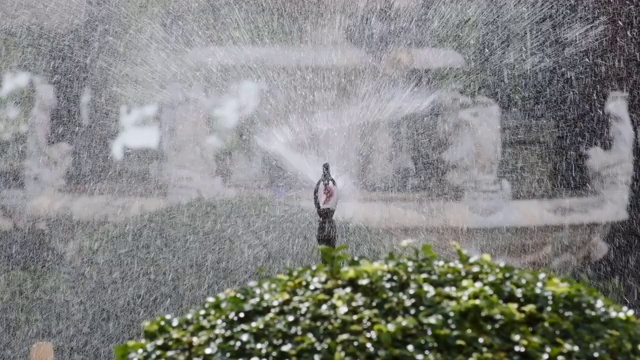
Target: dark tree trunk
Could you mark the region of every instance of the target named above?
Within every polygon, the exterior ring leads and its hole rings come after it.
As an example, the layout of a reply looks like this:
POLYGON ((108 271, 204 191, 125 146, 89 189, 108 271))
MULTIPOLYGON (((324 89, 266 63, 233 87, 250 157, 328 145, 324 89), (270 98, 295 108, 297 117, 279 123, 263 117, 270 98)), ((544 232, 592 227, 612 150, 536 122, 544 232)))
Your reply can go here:
POLYGON ((83 90, 87 84, 89 72, 86 49, 88 45, 82 29, 73 29, 70 33, 65 34, 54 43, 48 54, 47 72, 49 76, 51 85, 56 89, 57 105, 51 116, 51 130, 50 142, 55 143, 63 141, 72 145, 81 126, 80 116, 80 103, 83 90))
POLYGON ((118 33, 123 28, 113 18, 116 14, 108 7, 109 1, 92 1, 91 12, 87 20, 78 31, 73 47, 72 54, 67 55, 69 63, 77 62, 81 73, 75 76, 80 83, 74 86, 66 85, 66 93, 71 100, 67 101, 69 108, 60 110, 60 115, 68 114, 71 120, 65 120, 61 115, 58 121, 63 124, 63 133, 59 135, 60 139, 69 140, 74 145, 73 164, 69 176, 68 183, 75 188, 86 188, 108 177, 112 170, 109 149, 109 141, 116 135, 113 131, 117 118, 117 112, 118 104, 113 101, 114 95, 110 85, 112 69, 107 68, 110 64, 101 57, 112 56, 118 33), (87 86, 91 89, 92 97, 89 107, 89 125, 82 126, 79 109, 81 95, 87 86))

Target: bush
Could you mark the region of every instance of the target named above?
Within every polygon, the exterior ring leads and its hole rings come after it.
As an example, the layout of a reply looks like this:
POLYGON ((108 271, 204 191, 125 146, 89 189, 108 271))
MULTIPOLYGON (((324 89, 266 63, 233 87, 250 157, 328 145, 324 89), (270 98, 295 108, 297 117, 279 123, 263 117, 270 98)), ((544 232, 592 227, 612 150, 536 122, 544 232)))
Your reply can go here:
POLYGON ((116 348, 116 359, 326 359, 397 359, 404 358, 447 359, 581 359, 585 358, 628 359, 640 357, 640 323, 631 311, 614 304, 595 290, 573 281, 542 272, 523 270, 493 263, 488 256, 472 257, 458 249, 459 260, 448 262, 438 259, 428 246, 423 253, 401 258, 390 255, 383 261, 371 262, 324 249, 325 255, 330 257, 328 264, 291 270, 286 274, 254 282, 242 289, 230 290, 208 299, 204 307, 177 319, 168 315, 144 324, 144 340, 129 342, 116 348))

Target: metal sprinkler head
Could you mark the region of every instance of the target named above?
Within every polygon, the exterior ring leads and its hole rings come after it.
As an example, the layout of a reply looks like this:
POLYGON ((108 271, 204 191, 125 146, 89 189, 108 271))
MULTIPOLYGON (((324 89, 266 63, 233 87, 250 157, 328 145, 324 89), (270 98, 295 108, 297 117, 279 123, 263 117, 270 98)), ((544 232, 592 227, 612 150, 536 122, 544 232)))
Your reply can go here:
POLYGON ((322 167, 323 169, 323 173, 327 173, 328 174, 330 170, 329 163, 324 163, 322 167))

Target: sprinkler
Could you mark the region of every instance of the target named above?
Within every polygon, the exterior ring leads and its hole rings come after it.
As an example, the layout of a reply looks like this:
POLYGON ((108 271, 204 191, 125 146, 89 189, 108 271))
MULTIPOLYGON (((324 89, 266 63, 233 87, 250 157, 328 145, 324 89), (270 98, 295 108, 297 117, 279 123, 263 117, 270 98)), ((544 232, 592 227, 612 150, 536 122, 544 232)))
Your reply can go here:
POLYGON ((319 218, 319 223, 317 233, 317 240, 319 245, 335 248, 337 235, 336 226, 333 217, 338 201, 338 190, 336 182, 331 175, 329 164, 325 163, 322 167, 322 175, 320 179, 317 183, 314 190, 314 202, 319 218))

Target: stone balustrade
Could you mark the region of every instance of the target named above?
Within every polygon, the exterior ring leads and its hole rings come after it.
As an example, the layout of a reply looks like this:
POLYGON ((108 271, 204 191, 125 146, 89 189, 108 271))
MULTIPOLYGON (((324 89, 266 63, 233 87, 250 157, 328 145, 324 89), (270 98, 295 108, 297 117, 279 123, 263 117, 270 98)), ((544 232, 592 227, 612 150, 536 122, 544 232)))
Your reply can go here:
MULTIPOLYGON (((411 201, 388 198, 394 194, 380 194, 357 190, 357 195, 342 205, 336 215, 338 219, 394 231, 401 237, 419 235, 446 250, 445 242, 455 237, 468 249, 491 253, 510 262, 524 266, 568 269, 585 260, 595 261, 606 254, 607 248, 602 239, 611 223, 625 220, 631 177, 633 173, 633 142, 635 138, 623 93, 611 93, 604 110, 609 116, 613 145, 608 151, 597 147, 586 151, 593 190, 590 196, 582 198, 535 200, 526 197, 541 197, 551 184, 549 168, 539 165, 550 162, 536 147, 551 141, 549 136, 532 134, 527 124, 544 131, 543 123, 505 121, 501 110, 492 100, 481 97, 471 99, 452 91, 401 91, 401 87, 380 88, 366 82, 353 83, 371 87, 363 105, 345 102, 342 108, 299 117, 303 120, 288 139, 275 139, 308 162, 320 154, 340 157, 336 167, 344 169, 345 178, 364 177, 377 184, 387 181, 399 171, 393 159, 404 153, 408 164, 416 159, 410 147, 425 150, 418 141, 409 142, 411 146, 395 146, 405 142, 393 132, 429 140, 426 154, 445 163, 442 178, 462 193, 444 200, 445 187, 427 188, 421 193, 406 194, 411 201), (411 126, 385 119, 425 113, 411 126), (430 131, 423 133, 424 124, 433 125, 430 131), (433 197, 435 188, 441 198, 433 197)), ((124 140, 126 134, 120 134, 113 141, 123 146, 114 150, 114 160, 126 162, 125 147, 134 152, 140 146, 159 153, 157 170, 149 172, 167 189, 161 198, 126 198, 115 195, 80 196, 65 192, 65 175, 71 165, 71 146, 65 143, 49 144, 51 109, 56 106, 55 89, 34 75, 29 81, 34 90, 34 105, 29 119, 24 166, 25 190, 5 190, 0 197, 0 205, 7 210, 0 222, 5 230, 11 230, 6 217, 43 219, 61 213, 83 220, 99 219, 113 221, 200 198, 211 199, 230 195, 229 188, 239 178, 219 176, 224 158, 215 154, 236 152, 225 148, 226 144, 237 142, 235 128, 260 107, 261 93, 269 88, 247 80, 228 89, 226 95, 213 95, 200 86, 173 84, 149 114, 157 123, 146 125, 155 137, 139 146, 124 140)), ((236 66, 236 60, 249 67, 360 67, 366 60, 363 55, 348 49, 333 53, 331 49, 318 48, 312 57, 302 49, 228 49, 229 57, 215 53, 215 49, 198 49, 189 54, 194 62, 203 61, 219 66, 236 66)), ((226 169, 240 171, 247 186, 252 186, 245 176, 251 172, 255 184, 264 176, 247 155, 242 167, 226 169)), ((410 66, 441 67, 426 55, 421 66, 413 51, 410 66)), ((91 95, 88 91, 82 103, 83 124, 89 124, 87 105, 91 95)), ((309 174, 294 166, 288 170, 300 171, 303 178, 309 174)), ((124 118, 133 116, 131 109, 123 112, 124 118)), ((125 125, 124 132, 142 124, 125 125)), ((268 101, 265 106, 271 111, 275 109, 268 101)))

